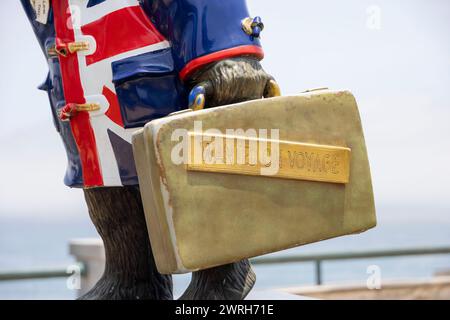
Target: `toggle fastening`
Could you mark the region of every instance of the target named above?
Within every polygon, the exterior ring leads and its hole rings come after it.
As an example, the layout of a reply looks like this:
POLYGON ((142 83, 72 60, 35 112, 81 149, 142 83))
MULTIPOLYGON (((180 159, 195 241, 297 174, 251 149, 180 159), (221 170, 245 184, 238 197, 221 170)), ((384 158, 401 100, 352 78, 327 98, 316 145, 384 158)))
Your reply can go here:
POLYGON ((100 105, 97 103, 92 103, 80 104, 70 103, 63 107, 59 112, 59 117, 61 121, 68 121, 73 117, 79 112, 83 112, 84 111, 89 112, 96 111, 100 110, 100 105))
POLYGON ((264 24, 262 23, 262 19, 258 16, 254 18, 249 17, 242 20, 242 28, 246 34, 255 38, 259 38, 261 33, 262 32, 264 28, 264 24))
POLYGON ((48 50, 48 54, 51 56, 58 55, 65 57, 66 57, 70 54, 73 54, 80 51, 88 51, 89 49, 89 42, 84 41, 78 42, 63 43, 57 41, 57 45, 53 46, 48 50))

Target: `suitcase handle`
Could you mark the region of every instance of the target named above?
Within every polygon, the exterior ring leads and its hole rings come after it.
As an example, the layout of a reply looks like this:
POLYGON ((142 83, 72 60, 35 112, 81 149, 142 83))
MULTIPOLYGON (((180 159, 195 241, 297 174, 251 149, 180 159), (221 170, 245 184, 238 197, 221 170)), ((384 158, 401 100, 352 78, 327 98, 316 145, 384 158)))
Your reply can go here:
MULTIPOLYGON (((207 91, 210 90, 210 83, 204 82, 196 86, 192 89, 189 95, 189 108, 195 111, 201 110, 205 108, 207 91)), ((268 81, 264 90, 263 97, 268 98, 281 96, 281 91, 280 87, 276 81, 273 78, 268 81)))

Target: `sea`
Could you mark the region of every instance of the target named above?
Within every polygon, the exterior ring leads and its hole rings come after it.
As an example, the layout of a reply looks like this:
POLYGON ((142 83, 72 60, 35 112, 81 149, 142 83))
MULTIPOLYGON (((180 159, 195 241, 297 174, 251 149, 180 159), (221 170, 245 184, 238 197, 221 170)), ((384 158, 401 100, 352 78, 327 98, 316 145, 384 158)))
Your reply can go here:
MULTIPOLYGON (((450 209, 446 208, 427 206, 378 205, 378 227, 361 234, 342 237, 271 254, 275 256, 292 255, 301 255, 321 253, 335 253, 416 248, 450 247, 450 209)), ((29 216, 0 215, 0 272, 60 267, 64 268, 74 263, 74 259, 68 252, 68 244, 71 239, 99 237, 86 212, 66 217, 62 215, 56 218, 53 214, 46 218, 29 216)), ((365 285, 376 266, 380 272, 381 282, 390 280, 431 278, 438 272, 450 269, 450 254, 425 256, 372 258, 361 260, 325 261, 322 266, 324 284, 348 283, 365 285)), ((257 277, 257 281, 254 290, 263 291, 280 288, 315 285, 314 263, 305 262, 279 265, 258 265, 254 267, 257 277)), ((57 279, 8 281, 0 282, 0 299, 58 299, 68 300, 76 298, 77 292, 68 288, 66 278, 57 279)), ((174 293, 179 296, 190 282, 190 275, 174 275, 174 293)))

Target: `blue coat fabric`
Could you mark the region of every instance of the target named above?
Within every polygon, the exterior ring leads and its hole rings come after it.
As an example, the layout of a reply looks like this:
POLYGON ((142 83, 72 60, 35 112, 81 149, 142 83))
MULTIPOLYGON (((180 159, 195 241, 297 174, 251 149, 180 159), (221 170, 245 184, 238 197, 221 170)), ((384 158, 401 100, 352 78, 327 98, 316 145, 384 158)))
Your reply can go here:
MULTIPOLYGON (((166 40, 169 46, 160 50, 113 59, 108 72, 112 73, 113 90, 117 96, 120 112, 120 124, 126 133, 141 127, 146 123, 187 107, 187 89, 184 83, 191 74, 208 63, 237 55, 261 52, 259 40, 248 35, 242 30, 241 21, 249 15, 245 0, 167 0, 163 1, 141 0, 138 4, 152 25, 166 40)), ((20 0, 48 62, 49 72, 44 83, 39 88, 48 92, 50 104, 55 126, 61 137, 67 153, 68 165, 64 180, 65 185, 72 187, 97 187, 106 186, 137 185, 138 181, 130 144, 126 139, 112 130, 107 130, 120 179, 117 183, 107 182, 89 186, 83 171, 88 169, 80 156, 80 147, 75 138, 70 122, 62 122, 58 115, 60 110, 69 103, 77 103, 77 101, 66 101, 64 89, 60 57, 49 55, 49 48, 55 45, 57 36, 53 6, 51 7, 46 25, 36 21, 36 14, 29 0, 20 0)), ((107 9, 123 2, 130 3, 138 0, 91 0, 82 2, 86 7, 82 10, 106 10, 105 15, 110 13, 107 9)), ((111 30, 117 30, 118 26, 111 26, 111 30)), ((103 168, 102 175, 107 175, 106 169, 103 168)), ((262 58, 262 54, 255 54, 258 58, 262 58)), ((105 161, 100 157, 101 162, 105 161)))

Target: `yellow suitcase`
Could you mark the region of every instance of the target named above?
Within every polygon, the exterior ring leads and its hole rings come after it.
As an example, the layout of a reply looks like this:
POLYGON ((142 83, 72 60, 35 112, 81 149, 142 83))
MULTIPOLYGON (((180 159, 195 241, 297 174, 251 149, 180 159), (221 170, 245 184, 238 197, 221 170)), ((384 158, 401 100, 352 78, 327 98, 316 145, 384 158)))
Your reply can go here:
POLYGON ((133 147, 151 244, 159 272, 165 274, 192 272, 335 237, 362 232, 376 225, 375 207, 367 152, 357 104, 352 94, 347 91, 318 90, 297 95, 258 100, 198 111, 186 111, 150 122, 133 136, 133 147))

